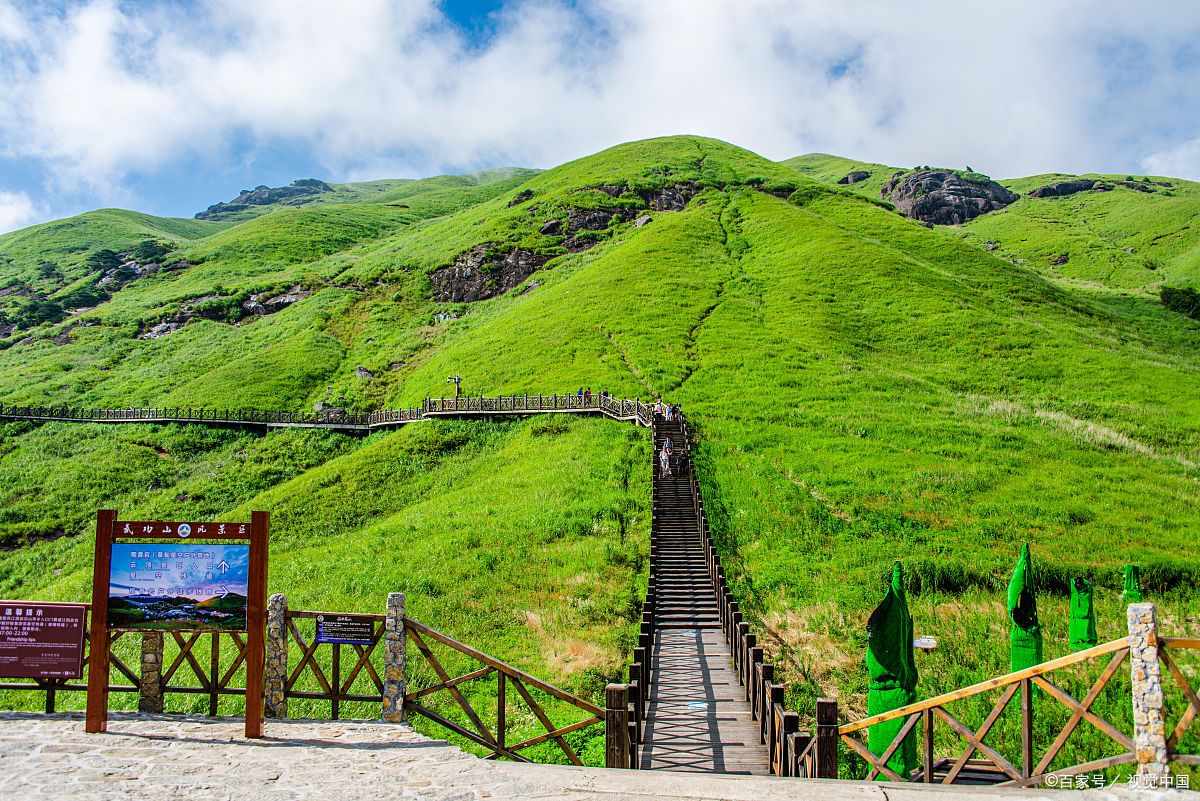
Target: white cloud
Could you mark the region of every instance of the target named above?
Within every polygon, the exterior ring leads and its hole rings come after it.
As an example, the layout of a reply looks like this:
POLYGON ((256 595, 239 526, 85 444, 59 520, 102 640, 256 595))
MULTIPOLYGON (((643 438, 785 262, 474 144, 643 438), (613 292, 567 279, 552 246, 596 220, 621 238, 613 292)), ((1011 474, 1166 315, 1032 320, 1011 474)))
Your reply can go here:
POLYGON ((1182 143, 1174 147, 1150 153, 1139 162, 1146 174, 1177 177, 1200 181, 1200 137, 1182 143))
POLYGON ((502 12, 495 36, 482 44, 465 41, 432 0, 363 0, 340 4, 301 0, 216 0, 193 7, 89 1, 60 12, 24 10, 0 0, 0 148, 11 157, 38 160, 61 189, 112 193, 123 177, 194 157, 220 164, 251 147, 295 147, 325 166, 332 177, 369 174, 381 164, 411 174, 501 164, 547 166, 629 139, 673 133, 698 133, 722 138, 778 159, 816 149, 891 163, 965 165, 1006 176, 1056 170, 1128 171, 1142 160, 1160 172, 1196 170, 1200 98, 1200 4, 1069 0, 986 5, 936 0, 844 2, 840 0, 579 0, 515 0, 502 12))
POLYGON ((31 198, 23 192, 12 192, 0 190, 0 233, 12 231, 30 224, 39 217, 39 212, 31 198))

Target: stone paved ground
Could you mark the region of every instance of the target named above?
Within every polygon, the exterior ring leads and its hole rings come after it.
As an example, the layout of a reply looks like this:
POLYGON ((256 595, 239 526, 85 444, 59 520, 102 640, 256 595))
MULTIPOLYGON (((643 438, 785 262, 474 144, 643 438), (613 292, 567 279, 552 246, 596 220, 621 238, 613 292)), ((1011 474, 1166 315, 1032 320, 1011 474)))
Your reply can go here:
MULTIPOLYGON (((57 799, 186 801, 247 801, 427 799, 461 801, 483 798, 578 801, 671 801, 727 799, 733 801, 913 801, 919 795, 942 801, 963 801, 991 795, 1012 799, 1064 799, 1062 791, 1005 791, 948 788, 945 792, 923 788, 749 777, 510 764, 480 760, 443 742, 428 739, 406 726, 347 722, 269 721, 263 741, 244 741, 241 720, 113 714, 106 735, 85 735, 81 716, 0 713, 0 798, 4 801, 53 801, 57 799)), ((1135 794, 1122 790, 1071 793, 1072 800, 1131 799, 1135 794)), ((1183 798, 1182 793, 1142 792, 1138 799, 1183 798)))

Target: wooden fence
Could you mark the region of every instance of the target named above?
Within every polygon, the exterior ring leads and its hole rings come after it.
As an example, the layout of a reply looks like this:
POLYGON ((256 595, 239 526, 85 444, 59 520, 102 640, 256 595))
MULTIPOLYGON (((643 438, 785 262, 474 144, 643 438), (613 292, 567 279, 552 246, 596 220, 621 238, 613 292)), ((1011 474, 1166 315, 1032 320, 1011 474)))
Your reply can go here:
POLYGON ((0 404, 0 419, 42 421, 105 423, 170 423, 259 428, 322 428, 353 433, 366 433, 439 417, 511 415, 564 412, 601 414, 610 418, 650 427, 653 415, 652 406, 636 399, 620 399, 609 396, 566 393, 545 395, 460 396, 456 398, 428 398, 418 407, 362 413, 354 413, 331 409, 312 413, 225 408, 160 407, 115 409, 5 405, 0 404))
MULTIPOLYGON (((1140 761, 1134 741, 1137 721, 1119 726, 1092 709, 1119 676, 1129 676, 1130 638, 1122 638, 1032 667, 844 725, 837 730, 840 741, 869 765, 868 780, 883 776, 890 780, 950 784, 962 782, 1029 786, 1043 783, 1050 774, 1081 775, 1140 761), (1099 735, 1113 753, 1074 763, 1060 759, 1070 738, 1087 727, 1099 735), (871 725, 897 721, 904 723, 882 755, 873 755, 860 739, 871 725), (1012 706, 1018 707, 1012 718, 1019 730, 1017 753, 1004 754, 1006 747, 984 741, 1012 706), (922 766, 909 775, 899 775, 887 765, 907 738, 916 738, 922 766), (973 728, 950 709, 951 705, 987 698, 995 692, 998 696, 983 721, 973 728), (951 754, 938 757, 936 726, 949 728, 957 745, 951 754), (1079 701, 1065 688, 1061 677, 1081 684, 1087 691, 1079 701), (1055 720, 1048 733, 1038 736, 1045 727, 1034 728, 1038 717, 1055 720), (1085 670, 1102 666, 1093 680, 1085 670)), ((1184 702, 1165 725, 1167 760, 1183 764, 1200 765, 1200 756, 1179 752, 1181 742, 1200 709, 1200 699, 1177 663, 1180 653, 1200 649, 1200 638, 1159 637, 1156 659, 1171 677, 1184 702)), ((1119 695, 1129 698, 1129 688, 1121 688, 1119 695)), ((1093 755, 1101 749, 1092 743, 1093 755)))
MULTIPOLYGON (((285 597, 272 596, 272 606, 279 614, 268 619, 267 671, 264 679, 268 718, 287 718, 289 699, 304 701, 304 716, 339 720, 349 704, 362 717, 376 718, 386 706, 389 678, 401 691, 406 714, 419 715, 490 752, 488 757, 530 762, 522 751, 552 741, 571 764, 583 764, 579 755, 568 741, 566 735, 605 723, 606 710, 404 615, 399 616, 401 641, 409 645, 402 675, 390 674, 381 649, 388 630, 387 614, 361 615, 372 620, 372 641, 366 644, 321 643, 316 636, 315 620, 327 612, 288 609, 285 597), (480 715, 478 702, 462 690, 473 682, 490 682, 495 689, 494 714, 480 715), (476 665, 462 674, 450 676, 448 654, 476 665), (530 735, 527 719, 530 715, 541 730, 530 735), (279 702, 272 703, 272 682, 281 689, 279 702), (557 724, 551 717, 555 714, 572 718, 557 724), (328 702, 328 714, 312 702, 328 702)), ((220 698, 245 695, 245 633, 235 632, 114 631, 108 636, 113 674, 129 683, 110 685, 110 692, 135 694, 140 712, 181 711, 166 701, 172 696, 208 696, 207 715, 217 716, 220 698)), ((63 693, 77 693, 80 704, 86 693, 89 647, 85 625, 84 673, 79 680, 10 680, 0 684, 0 689, 44 693, 46 713, 58 711, 63 693)), ((192 703, 182 711, 199 712, 192 703)))

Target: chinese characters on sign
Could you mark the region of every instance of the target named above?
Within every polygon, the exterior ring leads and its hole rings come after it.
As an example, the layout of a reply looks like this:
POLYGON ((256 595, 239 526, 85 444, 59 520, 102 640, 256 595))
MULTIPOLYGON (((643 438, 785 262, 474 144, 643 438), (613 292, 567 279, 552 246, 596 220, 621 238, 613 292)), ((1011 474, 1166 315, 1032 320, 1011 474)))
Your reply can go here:
MULTIPOLYGON (((245 631, 248 588, 249 545, 241 544, 193 544, 181 541, 160 540, 138 543, 114 543, 112 547, 107 624, 109 629, 160 629, 200 631, 219 630, 245 631)), ((188 535, 204 536, 199 526, 188 535)), ((181 524, 177 533, 181 536, 189 524, 181 524)))
POLYGON ((83 653, 83 637, 85 629, 85 606, 77 604, 52 604, 29 602, 0 602, 0 678, 77 678, 81 676, 83 653))
POLYGON ((368 615, 349 615, 321 614, 316 617, 316 643, 323 643, 358 645, 371 645, 374 641, 374 619, 368 615))

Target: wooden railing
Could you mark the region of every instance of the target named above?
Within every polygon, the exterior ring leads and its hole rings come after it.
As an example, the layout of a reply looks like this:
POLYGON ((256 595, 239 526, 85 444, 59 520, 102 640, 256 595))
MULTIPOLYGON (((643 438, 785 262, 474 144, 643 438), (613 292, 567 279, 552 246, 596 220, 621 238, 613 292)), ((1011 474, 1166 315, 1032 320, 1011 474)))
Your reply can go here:
POLYGON ((315 619, 326 613, 307 610, 288 610, 285 616, 286 622, 285 639, 299 650, 299 662, 287 672, 283 687, 284 698, 326 701, 330 704, 329 718, 336 721, 341 717, 342 705, 347 702, 383 703, 384 686, 379 667, 371 661, 384 635, 385 614, 360 615, 373 621, 371 643, 366 645, 319 642, 315 630, 308 631, 306 624, 312 621, 315 629, 315 619), (343 664, 343 652, 349 652, 349 660, 343 664), (328 660, 321 658, 327 652, 328 660))
POLYGON ((55 406, 0 405, 0 419, 44 421, 109 423, 170 423, 279 428, 323 428, 362 433, 445 416, 547 413, 558 412, 595 413, 649 427, 652 421, 652 406, 635 399, 618 399, 610 396, 567 394, 544 395, 461 396, 456 398, 428 398, 418 407, 362 413, 328 410, 310 413, 224 408, 165 407, 110 409, 55 406))
MULTIPOLYGON (((960 781, 1028 786, 1043 783, 1050 774, 1078 776, 1138 761, 1130 722, 1119 726, 1092 709, 1117 677, 1128 678, 1129 639, 1123 638, 1047 662, 838 727, 839 740, 868 764, 867 781, 886 776, 887 780, 951 784, 960 781), (1072 764, 1057 764, 1069 740, 1086 726, 1117 752, 1072 764), (888 748, 875 756, 860 739, 872 725, 904 721, 888 748), (909 775, 900 775, 887 765, 908 738, 916 738, 922 766, 909 775), (973 728, 948 708, 953 704, 982 700, 995 691, 1000 693, 981 722, 973 728), (1009 738, 1009 747, 985 741, 1014 702, 1018 705, 1018 736, 1009 738), (1079 684, 1087 667, 1103 664, 1103 668, 1093 680, 1081 681, 1086 690, 1080 701, 1064 688, 1062 677, 1079 684), (948 727, 958 750, 948 756, 937 756, 937 725, 948 727), (1054 719, 1051 737, 1034 724, 1036 719, 1054 719)), ((1200 638, 1159 638, 1158 659, 1183 696, 1183 709, 1176 712, 1177 720, 1166 722, 1169 761, 1200 765, 1200 756, 1179 752, 1180 743, 1200 710, 1200 700, 1176 661, 1179 651, 1200 649, 1200 638)), ((1088 745, 1093 755, 1101 750, 1094 742, 1088 745)), ((1120 693, 1129 698, 1127 687, 1120 693)))
POLYGON ((572 764, 583 765, 579 757, 564 736, 605 721, 605 711, 589 702, 451 638, 427 626, 406 618, 404 622, 405 633, 436 678, 435 682, 421 686, 411 678, 404 699, 406 709, 430 720, 491 752, 491 758, 501 757, 524 762, 530 761, 520 751, 547 741, 553 741, 572 764), (512 744, 508 736, 510 721, 508 713, 510 687, 545 731, 512 744), (478 681, 496 681, 496 711, 489 724, 460 689, 465 684, 478 681), (434 651, 433 642, 467 657, 481 666, 452 678, 434 651), (562 725, 553 723, 542 702, 538 700, 535 691, 583 712, 587 717, 562 725), (431 708, 424 699, 438 693, 449 696, 465 718, 464 722, 455 721, 431 708))

